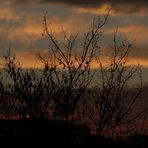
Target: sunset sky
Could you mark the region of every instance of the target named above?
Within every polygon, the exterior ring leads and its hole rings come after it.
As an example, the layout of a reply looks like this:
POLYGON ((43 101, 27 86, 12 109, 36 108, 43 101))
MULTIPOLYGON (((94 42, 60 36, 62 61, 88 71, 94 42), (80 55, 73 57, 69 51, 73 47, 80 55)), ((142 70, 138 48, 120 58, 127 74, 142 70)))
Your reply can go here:
POLYGON ((81 0, 0 0, 0 53, 1 59, 6 53, 10 47, 16 54, 19 60, 23 61, 23 67, 35 67, 39 65, 39 61, 35 58, 37 52, 45 52, 48 48, 48 43, 46 38, 42 37, 43 27, 43 15, 47 10, 48 14, 48 21, 57 34, 61 34, 61 25, 69 34, 69 32, 73 33, 79 31, 84 31, 86 26, 88 27, 94 15, 102 16, 106 14, 107 10, 111 8, 110 16, 108 22, 103 29, 104 35, 102 39, 104 43, 109 44, 110 45, 114 29, 118 26, 119 35, 121 39, 126 39, 130 41, 135 41, 134 45, 130 59, 131 64, 135 64, 140 63, 143 67, 143 71, 144 79, 148 81, 147 75, 148 63, 148 1, 146 0, 81 0))

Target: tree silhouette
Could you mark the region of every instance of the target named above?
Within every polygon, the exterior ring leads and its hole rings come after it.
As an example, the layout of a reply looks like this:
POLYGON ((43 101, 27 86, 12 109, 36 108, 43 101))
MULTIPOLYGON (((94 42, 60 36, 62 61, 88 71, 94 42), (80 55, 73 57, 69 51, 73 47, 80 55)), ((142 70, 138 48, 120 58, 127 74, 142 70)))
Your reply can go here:
POLYGON ((145 109, 140 111, 134 112, 135 110, 137 101, 142 90, 142 79, 139 65, 135 66, 128 65, 129 55, 133 45, 127 41, 119 41, 117 37, 117 29, 115 32, 113 38, 113 42, 107 53, 108 57, 105 64, 106 57, 102 57, 100 45, 100 38, 102 35, 102 28, 107 22, 109 14, 106 15, 102 18, 98 17, 94 17, 90 28, 83 35, 78 32, 69 36, 62 28, 62 33, 60 40, 53 31, 48 27, 47 20, 47 12, 44 15, 44 30, 42 35, 48 38, 49 52, 45 55, 40 53, 36 56, 45 66, 41 69, 23 69, 20 64, 16 59, 15 54, 14 56, 9 53, 5 58, 5 63, 4 72, 0 72, 0 114, 9 119, 14 116, 17 118, 25 119, 27 118, 32 119, 38 117, 39 119, 43 118, 47 118, 50 120, 55 120, 67 122, 82 123, 82 122, 88 125, 91 129, 95 129, 98 135, 114 135, 118 134, 123 125, 127 125, 131 131, 130 124, 132 123, 145 112, 145 109), (140 85, 135 86, 131 83, 137 78, 140 80, 140 85), (99 68, 93 69, 94 63, 98 65, 99 68), (134 77, 138 74, 139 74, 139 77, 134 77))
POLYGON ((89 122, 96 128, 97 134, 101 135, 114 134, 112 133, 117 134, 116 133, 120 134, 118 129, 124 124, 129 124, 133 121, 143 113, 145 112, 145 109, 137 112, 135 111, 135 107, 138 100, 138 98, 142 90, 142 78, 141 71, 139 65, 135 66, 128 65, 129 55, 130 51, 132 47, 132 44, 125 40, 120 42, 117 38, 117 29, 114 34, 113 41, 113 45, 108 49, 110 49, 108 53, 109 58, 108 59, 106 64, 105 61, 105 57, 101 58, 101 56, 97 57, 97 60, 99 65, 98 74, 98 78, 99 82, 95 89, 95 95, 93 91, 93 95, 92 102, 94 103, 92 108, 86 101, 86 116, 89 116, 89 122), (136 88, 132 82, 139 77, 140 85, 138 84, 136 88), (138 77, 135 76, 138 74, 138 77))
POLYGON ((38 54, 39 59, 43 62, 46 68, 48 68, 52 69, 52 74, 51 78, 52 86, 52 90, 54 90, 53 95, 54 111, 53 113, 54 117, 65 117, 65 120, 68 121, 70 117, 73 120, 75 112, 83 98, 84 98, 84 94, 90 83, 92 79, 93 75, 90 71, 91 71, 92 61, 94 60, 94 56, 99 46, 99 40, 102 34, 101 29, 106 23, 107 22, 108 14, 102 20, 99 18, 94 18, 93 21, 91 29, 86 32, 83 37, 83 39, 78 40, 79 36, 79 32, 74 35, 67 36, 66 32, 62 30, 63 37, 64 41, 64 43, 60 43, 60 41, 55 35, 53 31, 48 28, 47 19, 47 13, 45 13, 44 18, 44 34, 42 35, 46 35, 49 40, 49 54, 51 54, 50 59, 48 59, 40 54, 39 56, 38 54), (80 41, 83 43, 79 43, 80 41))

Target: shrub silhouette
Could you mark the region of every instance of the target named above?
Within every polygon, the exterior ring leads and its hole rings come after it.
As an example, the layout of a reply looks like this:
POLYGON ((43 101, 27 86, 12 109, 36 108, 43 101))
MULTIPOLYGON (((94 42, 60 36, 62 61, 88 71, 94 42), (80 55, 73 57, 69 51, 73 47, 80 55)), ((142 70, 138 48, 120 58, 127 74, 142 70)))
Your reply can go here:
POLYGON ((8 116, 17 115, 21 116, 18 118, 23 118, 23 119, 27 117, 32 118, 37 116, 42 118, 46 116, 46 111, 45 107, 48 103, 50 96, 50 84, 51 86, 49 79, 50 75, 50 71, 44 71, 46 70, 40 71, 40 72, 34 69, 25 69, 21 68, 20 64, 16 62, 15 55, 12 57, 9 55, 5 57, 6 63, 6 65, 4 70, 4 74, 1 74, 1 93, 0 91, 1 97, 1 108, 2 114, 8 116))
MULTIPOLYGON (((139 66, 128 66, 128 58, 132 45, 127 41, 119 42, 117 38, 117 32, 114 33, 113 44, 110 49, 110 53, 109 64, 106 66, 101 59, 101 54, 97 54, 100 49, 100 38, 102 34, 101 28, 106 24, 108 18, 108 14, 102 19, 94 17, 91 28, 80 38, 78 33, 68 37, 64 30, 63 34, 65 42, 61 43, 51 30, 48 29, 47 20, 47 13, 44 16, 44 34, 49 40, 49 55, 38 54, 38 58, 44 65, 43 69, 23 69, 15 56, 8 53, 5 58, 5 63, 4 70, 1 70, 0 77, 0 113, 3 119, 22 119, 20 120, 6 120, 0 121, 0 136, 6 143, 23 144, 27 141, 37 145, 43 145, 49 142, 49 145, 53 144, 56 146, 75 147, 79 146, 84 147, 112 146, 117 147, 132 146, 133 143, 130 137, 127 141, 121 140, 117 140, 108 137, 122 137, 124 125, 129 125, 137 119, 146 110, 142 110, 134 114, 135 106, 142 89, 142 85, 141 74, 139 78, 141 84, 136 89, 130 88, 128 84, 132 81, 135 75, 139 71, 139 66), (96 70, 92 70, 93 68, 94 61, 97 61, 98 67, 96 70), (96 135, 91 135, 90 131, 95 130, 96 135)), ((125 134, 130 134, 131 130, 125 134)), ((142 146, 146 143, 142 141, 142 146)))

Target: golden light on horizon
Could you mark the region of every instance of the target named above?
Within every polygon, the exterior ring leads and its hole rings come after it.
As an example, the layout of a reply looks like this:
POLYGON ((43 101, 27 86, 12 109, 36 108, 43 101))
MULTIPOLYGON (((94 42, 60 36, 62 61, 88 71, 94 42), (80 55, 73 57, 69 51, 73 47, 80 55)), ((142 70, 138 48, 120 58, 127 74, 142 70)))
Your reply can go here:
MULTIPOLYGON (((20 66, 23 68, 44 68, 44 63, 42 63, 40 59, 39 60, 38 55, 39 53, 43 55, 48 62, 48 59, 50 64, 50 52, 47 50, 43 50, 42 52, 28 51, 17 52, 15 53, 16 59, 16 63, 20 63, 20 66)), ((148 68, 148 59, 138 58, 133 57, 129 57, 129 59, 126 64, 128 66, 135 66, 139 65, 139 66, 144 68, 148 68)), ((101 60, 103 66, 108 67, 110 64, 110 59, 107 57, 108 58, 102 57, 101 60)), ((99 62, 94 59, 91 64, 91 69, 95 69, 99 68, 99 62)), ((0 58, 0 67, 3 68, 5 64, 5 62, 4 58, 0 58)), ((58 67, 61 68, 60 64, 58 67)), ((74 59, 73 60, 74 62, 74 59)), ((58 66, 58 63, 57 64, 58 66)))

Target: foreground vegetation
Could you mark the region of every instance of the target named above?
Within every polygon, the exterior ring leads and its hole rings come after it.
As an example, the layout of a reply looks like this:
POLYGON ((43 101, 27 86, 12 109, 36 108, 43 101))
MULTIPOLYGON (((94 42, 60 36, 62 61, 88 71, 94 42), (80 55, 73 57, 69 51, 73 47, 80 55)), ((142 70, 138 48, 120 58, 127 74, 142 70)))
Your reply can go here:
POLYGON ((51 142, 53 144, 65 145, 71 147, 79 146, 79 145, 87 147, 96 147, 99 145, 109 145, 111 144, 117 147, 131 146, 135 146, 131 139, 143 136, 144 142, 139 141, 140 147, 144 147, 146 143, 144 134, 147 133, 147 128, 144 123, 142 117, 147 113, 147 106, 144 107, 140 101, 140 94, 142 90, 142 82, 141 73, 139 65, 135 66, 128 65, 128 59, 132 44, 125 40, 121 41, 117 40, 117 29, 113 35, 113 40, 112 44, 108 50, 106 50, 107 56, 102 55, 100 52, 100 39, 102 35, 101 29, 106 23, 108 16, 107 14, 103 19, 98 18, 94 18, 90 29, 82 35, 77 34, 68 36, 62 29, 64 41, 60 42, 53 32, 48 29, 46 13, 44 16, 44 32, 42 35, 49 39, 49 54, 47 55, 38 54, 38 58, 44 65, 43 69, 38 70, 34 69, 23 69, 20 64, 16 59, 15 55, 11 55, 10 52, 6 55, 4 68, 1 72, 0 77, 0 111, 1 119, 10 119, 0 121, 0 135, 2 140, 19 144, 19 142, 24 143, 27 141, 32 141, 33 143, 40 144, 51 142), (138 79, 140 83, 135 87, 132 83, 136 79, 138 79), (139 135, 130 138, 128 136, 136 133, 139 135), (137 103, 139 102, 142 107, 137 109, 137 103), (137 126, 137 122, 141 117, 141 123, 137 126), (97 68, 93 69, 94 63, 97 64, 97 68), (106 139, 105 137, 115 138, 113 139, 106 139), (91 135, 90 133, 96 134, 96 136, 91 135), (125 136, 128 138, 124 140, 125 136))

